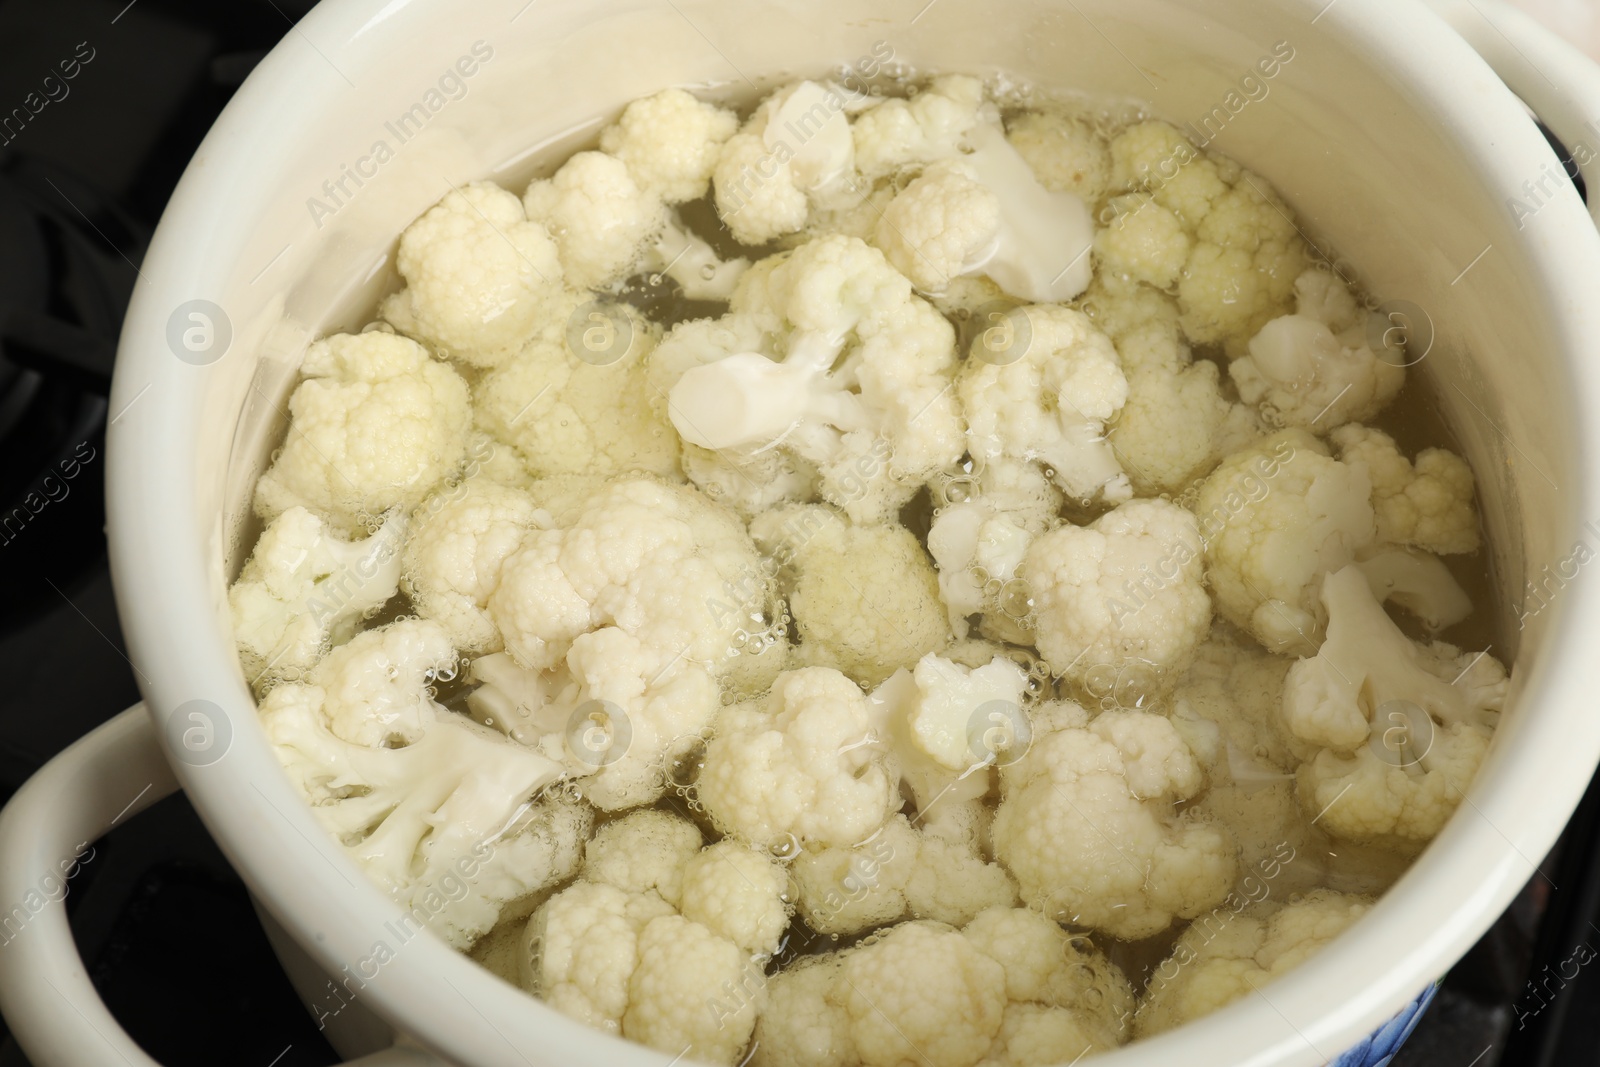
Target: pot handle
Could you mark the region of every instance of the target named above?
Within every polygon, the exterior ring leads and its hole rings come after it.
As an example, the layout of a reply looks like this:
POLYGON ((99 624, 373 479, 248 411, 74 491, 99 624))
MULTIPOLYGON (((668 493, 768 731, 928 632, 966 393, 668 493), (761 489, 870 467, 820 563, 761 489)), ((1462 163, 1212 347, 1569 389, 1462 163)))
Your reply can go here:
POLYGON ((1429 6, 1476 50, 1502 80, 1566 146, 1585 181, 1590 215, 1600 226, 1600 65, 1525 13, 1500 0, 1429 0, 1429 6))
MULTIPOLYGON (((23 785, 0 813, 0 1006, 13 1034, 35 1067, 160 1067, 123 1030, 102 1002, 77 951, 64 905, 68 882, 89 846, 116 825, 180 788, 161 750, 152 720, 143 704, 134 705, 61 752, 23 785)), ((439 1061, 420 1049, 396 1047, 356 1060, 361 1067, 439 1067, 439 1061)))

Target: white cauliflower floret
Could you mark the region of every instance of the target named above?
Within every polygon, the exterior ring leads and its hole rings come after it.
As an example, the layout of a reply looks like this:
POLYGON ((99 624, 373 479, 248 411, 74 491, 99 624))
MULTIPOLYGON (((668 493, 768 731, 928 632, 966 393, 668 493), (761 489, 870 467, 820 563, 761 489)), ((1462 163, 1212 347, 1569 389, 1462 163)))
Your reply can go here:
POLYGON ((998 625, 1016 628, 1023 643, 1032 643, 1021 628, 1030 610, 1024 583, 1017 576, 1031 539, 1059 524, 1060 493, 1037 467, 1029 463, 1001 459, 985 465, 975 477, 946 478, 935 483, 935 505, 939 505, 927 537, 927 547, 938 568, 940 593, 949 614, 952 630, 962 638, 969 632, 969 615, 987 613, 991 628, 998 625))
POLYGON ((701 664, 682 662, 613 625, 574 638, 563 665, 543 672, 519 667, 505 653, 484 657, 474 662, 474 678, 485 683, 468 695, 468 705, 483 722, 561 762, 585 798, 602 810, 621 810, 653 802, 666 791, 666 767, 689 751, 714 717, 720 699, 717 683, 701 664))
MULTIPOLYGON (((800 851, 791 868, 797 890, 799 915, 818 934, 844 937, 911 917, 960 925, 990 907, 1009 907, 1017 902, 1017 888, 1005 870, 981 856, 974 840, 949 831, 945 825, 915 828, 904 815, 895 815, 874 838, 853 848, 833 847, 800 851)), ((942 809, 970 811, 972 807, 941 799, 942 809)))
POLYGON ((650 920, 638 937, 638 963, 629 980, 627 1009, 622 1021, 623 1036, 663 1052, 681 1054, 689 1048, 695 1060, 711 1064, 737 1064, 755 1024, 755 1002, 747 995, 730 1001, 726 992, 762 973, 739 947, 700 924, 679 915, 670 915, 650 920))
POLYGON ((434 494, 418 508, 410 537, 405 542, 402 573, 405 592, 419 615, 441 624, 457 649, 475 654, 500 650, 502 640, 486 607, 488 597, 498 583, 501 564, 519 547, 526 530, 549 525, 549 518, 526 492, 480 476, 434 494))
POLYGON ((1082 500, 1127 500, 1133 492, 1105 436, 1104 427, 1121 410, 1127 398, 1127 386, 1113 344, 1081 313, 1061 306, 1032 306, 1013 313, 1015 335, 997 358, 970 358, 959 374, 957 388, 968 425, 967 451, 981 462, 1030 461, 1043 465, 1068 496, 1082 500))
POLYGON ((402 232, 396 265, 407 286, 384 301, 380 314, 399 331, 429 345, 445 355, 476 365, 494 365, 513 353, 551 314, 562 314, 551 307, 561 292, 562 273, 555 245, 542 224, 528 219, 517 196, 490 182, 478 182, 452 191, 402 232))
POLYGON ((930 167, 889 204, 877 225, 874 243, 883 250, 889 261, 919 289, 930 293, 943 291, 951 279, 969 272, 969 265, 995 241, 1001 219, 1001 206, 998 196, 954 165, 930 167))
POLYGON ((726 141, 713 172, 716 208, 737 241, 749 245, 760 245, 804 228, 813 207, 824 209, 847 206, 859 200, 867 188, 855 169, 855 150, 847 112, 853 105, 849 91, 833 84, 802 81, 767 96, 743 128, 726 141))
POLYGON ((1194 243, 1182 220, 1146 193, 1133 193, 1111 199, 1106 211, 1110 221, 1095 234, 1094 251, 1101 272, 1122 283, 1146 283, 1158 289, 1169 289, 1182 275, 1194 243))
POLYGON ((1235 911, 1210 915, 1195 923, 1179 938, 1171 955, 1153 972, 1134 1020, 1140 1037, 1162 1032, 1200 1017, 1261 988, 1303 962, 1360 918, 1371 907, 1368 900, 1320 889, 1293 903, 1267 902, 1235 911))
POLYGON ((671 88, 629 103, 615 124, 601 132, 600 149, 623 161, 638 188, 671 204, 697 199, 706 193, 723 143, 738 129, 738 119, 731 111, 699 100, 683 89, 671 88))
POLYGON ((788 877, 786 869, 769 852, 726 838, 705 848, 692 857, 683 871, 680 913, 739 946, 744 952, 771 957, 777 950, 790 920, 791 904, 787 899, 788 877))
POLYGON ((1310 750, 1322 748, 1300 768, 1300 796, 1303 807, 1320 812, 1319 822, 1336 836, 1414 846, 1435 836, 1455 809, 1486 752, 1507 693, 1505 668, 1487 654, 1464 653, 1447 644, 1418 645, 1407 638, 1387 615, 1358 566, 1349 566, 1325 577, 1321 596, 1328 613, 1327 638, 1316 656, 1295 663, 1285 681, 1282 710, 1285 727, 1310 750))
POLYGON ((781 845, 787 836, 821 845, 852 845, 867 838, 891 815, 895 801, 895 787, 878 754, 867 744, 871 726, 868 704, 859 687, 834 669, 811 667, 781 673, 765 700, 726 708, 719 718, 716 732, 707 747, 697 785, 698 796, 712 822, 725 834, 762 846, 781 845))
POLYGON ((326 648, 346 642, 362 619, 385 604, 397 592, 407 523, 402 513, 391 514, 373 535, 361 541, 349 542, 330 531, 324 521, 303 507, 291 507, 267 525, 228 596, 241 662, 253 684, 285 678, 293 679, 316 663, 326 648))
MULTIPOLYGON (((336 686, 281 684, 269 692, 259 708, 262 728, 295 785, 308 799, 319 822, 343 844, 379 886, 456 947, 465 948, 496 924, 501 906, 526 896, 572 873, 588 824, 578 812, 530 818, 528 800, 562 773, 559 765, 432 703, 423 688, 422 671, 413 669, 413 701, 406 711, 408 744, 379 748, 395 724, 381 721, 369 727, 355 721, 362 683, 374 690, 369 703, 377 716, 403 702, 384 671, 358 676, 334 670, 336 686), (468 885, 467 893, 440 893, 452 875, 468 885), (540 835, 536 841, 518 843, 522 833, 540 835), (345 736, 374 739, 368 744, 347 740, 345 736)), ((383 631, 369 631, 377 641, 385 640, 383 631)), ((414 629, 433 628, 432 623, 415 623, 414 629)))
POLYGON ((950 75, 935 78, 925 89, 909 99, 889 98, 857 117, 852 127, 856 164, 862 174, 875 179, 907 166, 923 165, 958 155, 967 136, 985 115, 985 94, 981 79, 965 75, 950 75))
POLYGON ((1271 409, 1280 423, 1326 432, 1349 422, 1367 420, 1384 408, 1404 384, 1406 355, 1399 343, 1376 351, 1369 344, 1366 313, 1357 305, 1341 280, 1328 271, 1310 269, 1296 280, 1297 312, 1271 319, 1248 342, 1248 353, 1230 363, 1229 372, 1245 402, 1271 409))
POLYGON ((897 525, 861 526, 846 523, 824 507, 771 512, 753 521, 751 533, 758 543, 791 563, 795 573, 788 603, 800 638, 799 657, 806 663, 832 665, 863 684, 871 685, 945 644, 949 639, 935 573, 920 545, 906 528, 897 525))
POLYGON ((522 200, 528 219, 543 224, 555 238, 567 284, 579 290, 597 288, 630 274, 636 267, 652 240, 666 226, 667 214, 660 196, 639 189, 623 160, 601 152, 588 151, 571 156, 552 177, 530 183, 522 200))
POLYGON ((1102 1048, 1117 1044, 1135 1002, 1134 992, 1123 973, 1083 935, 1069 936, 1061 926, 1032 908, 992 907, 982 912, 965 925, 963 933, 974 946, 1004 966, 1006 995, 1013 1004, 1031 1003, 1074 1011, 1081 1023, 1096 1031, 1102 1048))
POLYGON ((1099 202, 1110 181, 1111 157, 1107 141, 1083 119, 1054 113, 1030 111, 1021 113, 1007 123, 1007 135, 1011 143, 1028 163, 1044 187, 1050 190, 1073 193, 1089 204, 1099 202))
MULTIPOLYGON (((628 308, 588 306, 581 323, 534 338, 507 361, 478 380, 473 391, 475 421, 495 439, 513 445, 529 471, 542 476, 573 474, 609 475, 629 471, 645 471, 669 477, 676 475, 678 442, 665 417, 664 405, 648 389, 645 369, 654 339, 651 326, 628 308)), ((566 306, 576 313, 579 301, 573 295, 566 306)), ((558 326, 568 326, 564 315, 558 326)))
POLYGON ((1330 459, 1324 446, 1302 430, 1284 430, 1226 458, 1202 485, 1195 507, 1210 567, 1209 578, 1219 615, 1253 635, 1272 651, 1313 651, 1321 620, 1316 597, 1321 576, 1353 560, 1357 551, 1371 544, 1376 533, 1366 471, 1330 459))
POLYGON ((1000 1028, 1006 1005, 1004 968, 956 930, 940 923, 918 921, 900 924, 881 937, 845 955, 831 998, 842 1006, 850 1022, 850 1037, 864 1067, 899 1067, 910 1062, 935 1067, 970 1067, 984 1057, 1000 1028))
POLYGON ((294 505, 303 505, 344 530, 353 530, 392 508, 413 508, 460 463, 465 454, 470 416, 466 383, 450 367, 431 359, 416 342, 380 330, 354 335, 340 334, 312 343, 301 367, 304 378, 289 399, 290 422, 286 442, 255 488, 255 509, 268 522, 294 505))
POLYGON ((392 742, 411 743, 420 737, 436 708, 427 687, 435 681, 453 678, 457 657, 448 635, 439 625, 426 620, 402 619, 379 628, 365 631, 333 651, 312 669, 307 680, 324 692, 322 711, 330 730, 343 740, 375 748, 392 742))
POLYGON ((647 809, 632 812, 601 827, 586 849, 582 877, 590 881, 607 884, 634 894, 653 892, 675 908, 680 905, 685 867, 700 851, 703 843, 701 832, 693 823, 665 811, 647 809))
POLYGON ((1189 511, 1162 500, 1136 500, 1119 506, 1086 527, 1065 525, 1032 542, 1022 570, 1033 592, 1037 646, 1041 656, 1057 674, 1079 682, 1093 670, 1118 670, 1136 662, 1158 676, 1182 670, 1207 632, 1212 606, 1203 584, 1203 547, 1197 523, 1189 511))
POLYGON ((574 639, 601 627, 617 627, 667 659, 678 657, 720 673, 734 668, 733 635, 749 613, 765 610, 767 598, 760 558, 738 518, 688 487, 669 485, 646 477, 626 477, 611 481, 587 496, 560 528, 528 531, 520 549, 507 558, 487 606, 503 635, 507 651, 524 667, 547 670, 565 659, 574 639), (745 594, 737 605, 725 605, 726 585, 745 594))
MULTIPOLYGON (((1113 246, 1146 231, 1171 235, 1169 213, 1191 240, 1176 286, 1185 336, 1193 344, 1223 344, 1231 355, 1242 354, 1243 344, 1270 319, 1287 311, 1296 278, 1306 266, 1306 248, 1287 210, 1263 180, 1234 164, 1201 155, 1174 126, 1157 120, 1132 125, 1111 141, 1113 189, 1148 194, 1120 202, 1128 218, 1113 246)), ((1122 270, 1131 276, 1162 277, 1180 241, 1172 235, 1148 246, 1164 253, 1153 259, 1144 255, 1112 256, 1123 268, 1145 262, 1145 268, 1122 270)))
POLYGON ((1345 425, 1330 435, 1342 463, 1364 470, 1372 484, 1372 500, 1379 542, 1414 546, 1439 554, 1472 553, 1481 545, 1474 499, 1473 472, 1462 458, 1442 448, 1429 448, 1418 452, 1414 464, 1401 453, 1392 438, 1381 431, 1358 425, 1345 425))
POLYGON ((1222 392, 1219 367, 1209 360, 1194 360, 1173 326, 1155 322, 1114 336, 1128 383, 1128 398, 1109 434, 1110 444, 1140 496, 1176 492, 1209 471, 1225 455, 1261 435, 1260 421, 1249 407, 1229 401, 1222 392))
POLYGON ((619 1035, 629 1000, 629 983, 639 963, 639 935, 651 920, 672 915, 672 907, 653 893, 631 893, 610 885, 580 880, 558 893, 536 911, 526 926, 522 956, 522 986, 562 1013, 595 1028, 619 1035))
POLYGON ((651 385, 669 396, 668 414, 685 442, 715 451, 735 465, 773 445, 799 457, 820 471, 820 494, 859 521, 881 521, 891 516, 934 471, 956 460, 962 449, 960 417, 950 390, 954 335, 948 322, 912 292, 909 284, 878 252, 857 239, 829 236, 765 260, 744 275, 732 297, 730 314, 711 326, 694 322, 676 328, 651 356, 651 385))
POLYGON ((929 166, 886 206, 876 229, 875 240, 893 264, 921 290, 943 292, 952 278, 981 272, 1016 300, 1040 303, 1069 300, 1087 287, 1093 274, 1088 254, 1093 236, 1093 221, 1083 200, 1072 193, 1047 190, 996 123, 984 122, 973 128, 968 137, 973 150, 929 166))
POLYGON ((1108 710, 1088 724, 1081 710, 1073 716, 1057 714, 1058 727, 1035 739, 1027 755, 1002 771, 1003 797, 993 827, 996 856, 1019 881, 1024 901, 1063 921, 1104 931, 1120 938, 1137 939, 1161 932, 1177 917, 1191 918, 1218 904, 1228 892, 1236 871, 1236 846, 1225 830, 1193 817, 1175 815, 1172 803, 1193 796, 1202 784, 1201 770, 1175 728, 1165 718, 1144 712, 1108 710))
POLYGON ((839 983, 841 953, 801 957, 768 980, 765 1006, 759 1017, 755 1031, 750 1067, 856 1067, 859 1061, 855 1053, 849 1013, 829 995, 839 983))

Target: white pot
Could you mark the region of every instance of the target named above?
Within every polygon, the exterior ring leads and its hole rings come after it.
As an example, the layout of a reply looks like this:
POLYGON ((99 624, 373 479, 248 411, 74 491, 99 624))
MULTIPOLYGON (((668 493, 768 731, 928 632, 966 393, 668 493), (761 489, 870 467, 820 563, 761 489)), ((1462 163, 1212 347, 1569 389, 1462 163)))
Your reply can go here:
MULTIPOLYGON (((1600 428, 1581 408, 1600 401, 1600 243, 1577 196, 1560 180, 1526 193, 1559 165, 1514 96, 1471 46, 1416 0, 933 0, 896 0, 877 9, 844 0, 515 0, 460 5, 434 0, 330 0, 289 33, 236 95, 184 175, 147 255, 121 340, 108 442, 110 541, 120 609, 146 702, 77 744, 26 786, 0 818, 0 906, 23 919, 0 955, 0 1001, 21 1044, 38 1067, 150 1064, 99 1003, 69 940, 63 908, 38 890, 77 845, 180 784, 264 909, 325 973, 370 972, 358 1002, 449 1061, 472 1065, 665 1064, 671 1057, 596 1033, 538 1004, 429 936, 401 944, 388 924, 402 915, 313 820, 264 741, 230 638, 224 591, 251 537, 248 494, 283 423, 282 406, 309 338, 358 323, 384 277, 397 231, 455 184, 486 176, 524 178, 531 147, 585 136, 626 101, 667 85, 750 87, 851 62, 885 40, 897 59, 923 70, 1005 71, 1028 80, 1148 99, 1166 118, 1197 123, 1217 105, 1227 117, 1216 143, 1282 189, 1317 242, 1333 241, 1372 294, 1423 308, 1438 334, 1421 369, 1433 382, 1478 476, 1501 597, 1506 642, 1495 654, 1516 660, 1514 705, 1458 814, 1394 889, 1347 934, 1283 980, 1183 1029, 1105 1056, 1106 1066, 1322 1064, 1370 1032, 1447 970, 1527 882, 1575 805, 1600 756, 1600 660, 1584 644, 1600 622, 1594 575, 1583 569, 1518 631, 1523 583, 1570 564, 1577 543, 1600 547, 1585 521, 1600 515, 1600 428), (1235 114, 1228 95, 1282 41, 1294 56, 1235 114), (382 943, 394 959, 368 964, 382 943)), ((1490 0, 1445 11, 1568 142, 1600 147, 1584 118, 1600 112, 1600 70, 1490 0)))

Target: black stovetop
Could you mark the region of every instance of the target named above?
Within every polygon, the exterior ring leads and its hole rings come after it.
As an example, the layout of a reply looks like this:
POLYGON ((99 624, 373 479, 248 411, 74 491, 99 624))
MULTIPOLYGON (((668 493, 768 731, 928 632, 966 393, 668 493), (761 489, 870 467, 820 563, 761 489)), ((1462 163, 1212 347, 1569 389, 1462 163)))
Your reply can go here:
MULTIPOLYGON (((20 127, 0 125, 0 582, 0 666, 0 802, 59 749, 139 698, 123 651, 106 568, 102 480, 105 392, 114 340, 142 250, 181 169, 236 85, 310 4, 304 0, 109 0, 6 0, 0 3, 0 114, 48 88, 49 100, 20 127)), ((97 988, 128 1031, 162 1064, 315 1067, 337 1060, 297 1001, 265 941, 244 890, 180 794, 113 831, 73 881, 67 903, 79 944, 97 988)), ((1590 796, 1562 846, 1492 930, 1453 971, 1396 1063, 1397 1067, 1590 1064, 1600 1056, 1600 971, 1571 966, 1579 943, 1600 944, 1600 797, 1590 796)), ((0 1026, 0 1067, 25 1067, 27 1061, 0 1026)))

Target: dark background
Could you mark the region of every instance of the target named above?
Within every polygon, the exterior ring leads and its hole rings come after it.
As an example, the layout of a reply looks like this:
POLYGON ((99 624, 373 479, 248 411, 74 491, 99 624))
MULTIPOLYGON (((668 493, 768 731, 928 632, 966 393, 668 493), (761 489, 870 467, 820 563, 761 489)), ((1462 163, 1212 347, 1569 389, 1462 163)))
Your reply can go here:
MULTIPOLYGON (((143 249, 177 178, 213 119, 256 62, 311 5, 307 0, 112 0, 0 0, 0 117, 22 104, 64 60, 93 51, 61 98, 48 104, 0 148, 0 515, 6 515, 67 456, 93 457, 22 529, 0 532, 0 667, 0 801, 66 744, 139 698, 121 644, 105 563, 102 471, 106 389, 117 330, 143 249)), ((89 972, 114 1013, 152 1056, 171 1067, 223 1063, 245 1067, 313 1067, 337 1061, 281 975, 240 884, 182 796, 170 798, 111 833, 73 881, 67 904, 89 972)), ((1570 982, 1551 979, 1582 941, 1600 947, 1597 801, 1591 796, 1556 854, 1485 938, 1450 974, 1414 1036, 1393 1062, 1399 1067, 1490 1067, 1496 1065, 1600 1063, 1600 967, 1584 969, 1570 982)), ((0 1022, 0 1067, 27 1065, 0 1022)))

